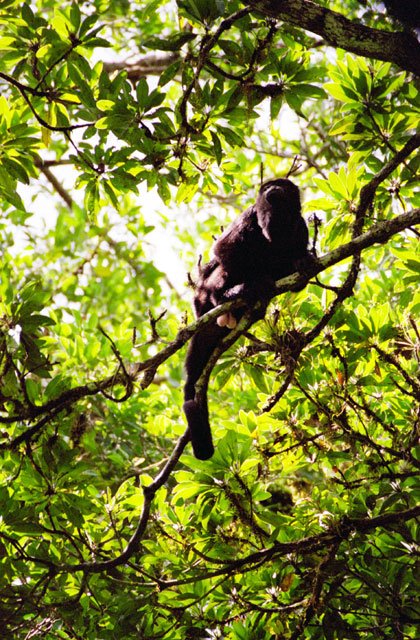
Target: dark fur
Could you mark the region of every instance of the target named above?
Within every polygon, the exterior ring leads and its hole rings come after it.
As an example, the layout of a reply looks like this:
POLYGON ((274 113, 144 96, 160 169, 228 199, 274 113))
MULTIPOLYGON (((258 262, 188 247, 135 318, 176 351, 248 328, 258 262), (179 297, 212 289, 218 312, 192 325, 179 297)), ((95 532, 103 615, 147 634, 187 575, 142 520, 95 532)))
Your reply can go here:
MULTIPOLYGON (((307 256, 308 231, 301 214, 299 190, 289 179, 277 179, 266 182, 260 189, 255 204, 238 216, 222 234, 213 247, 214 259, 201 268, 195 294, 194 305, 197 318, 223 302, 240 297, 251 307, 258 300, 268 303, 273 295, 275 281, 296 271, 301 263, 307 256)), ((196 398, 195 385, 215 348, 223 337, 229 333, 230 328, 213 323, 194 336, 190 342, 185 364, 187 375, 184 393, 184 409, 189 427, 193 450, 196 457, 203 460, 210 458, 214 453, 206 399, 200 402, 196 398)), ((233 323, 245 313, 243 308, 224 316, 225 324, 230 318, 233 323)), ((264 311, 253 316, 253 322, 264 316, 264 311)))
POLYGON ((420 28, 420 0, 382 0, 386 7, 388 13, 404 25, 410 28, 416 29, 418 31, 420 28))

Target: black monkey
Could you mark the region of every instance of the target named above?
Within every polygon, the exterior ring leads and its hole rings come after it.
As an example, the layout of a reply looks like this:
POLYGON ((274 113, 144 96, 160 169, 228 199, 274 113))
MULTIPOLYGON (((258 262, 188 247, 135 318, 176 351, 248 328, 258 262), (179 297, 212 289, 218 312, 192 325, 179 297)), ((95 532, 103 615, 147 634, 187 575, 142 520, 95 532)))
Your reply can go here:
MULTIPOLYGON (((248 308, 253 306, 257 300, 265 303, 263 310, 251 317, 253 322, 264 316, 266 306, 273 295, 275 281, 296 271, 309 256, 307 248, 308 234, 306 224, 301 215, 300 197, 298 187, 288 179, 281 178, 268 181, 261 186, 255 204, 238 216, 222 234, 213 247, 214 258, 200 269, 193 305, 198 318, 219 304, 240 297, 246 302, 248 308)), ((222 338, 227 335, 247 309, 243 307, 218 317, 217 322, 208 325, 193 337, 189 346, 185 364, 187 376, 184 392, 184 410, 189 427, 193 450, 196 457, 203 460, 210 458, 214 453, 206 399, 197 401, 195 386, 211 355, 222 338)))
POLYGON ((389 14, 404 25, 418 31, 420 28, 420 0, 382 0, 389 14))

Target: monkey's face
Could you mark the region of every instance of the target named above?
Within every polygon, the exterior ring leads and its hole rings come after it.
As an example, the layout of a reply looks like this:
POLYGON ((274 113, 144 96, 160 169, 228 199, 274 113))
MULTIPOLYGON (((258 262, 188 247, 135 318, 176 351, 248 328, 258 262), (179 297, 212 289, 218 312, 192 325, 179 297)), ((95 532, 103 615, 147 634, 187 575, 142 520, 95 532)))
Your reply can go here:
POLYGON ((256 205, 258 210, 259 203, 261 203, 265 200, 276 207, 286 207, 290 206, 295 209, 298 204, 300 208, 300 196, 298 187, 288 179, 282 178, 270 180, 262 184, 257 196, 256 205))
POLYGON ((270 180, 262 185, 257 196, 256 205, 258 223, 262 230, 262 232, 269 242, 273 242, 273 235, 277 236, 293 227, 300 216, 300 196, 298 187, 288 179, 282 178, 270 180))

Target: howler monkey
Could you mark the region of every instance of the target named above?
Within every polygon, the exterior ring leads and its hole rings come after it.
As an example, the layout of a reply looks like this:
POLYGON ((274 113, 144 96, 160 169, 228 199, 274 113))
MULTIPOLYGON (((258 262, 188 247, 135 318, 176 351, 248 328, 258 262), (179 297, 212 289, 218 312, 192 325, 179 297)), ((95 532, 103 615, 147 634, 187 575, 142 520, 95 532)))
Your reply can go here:
POLYGON ((218 317, 217 322, 208 325, 191 338, 185 364, 187 374, 184 395, 184 410, 188 423, 193 450, 196 457, 203 460, 210 458, 214 452, 209 421, 206 396, 201 400, 197 398, 195 386, 211 355, 222 338, 227 335, 248 308, 252 308, 258 300, 266 304, 262 311, 255 312, 252 322, 263 317, 267 305, 274 293, 274 282, 296 271, 308 255, 308 231, 301 213, 299 190, 289 179, 280 178, 265 182, 260 188, 255 203, 235 219, 214 244, 213 249, 214 258, 200 269, 194 297, 194 307, 198 318, 219 304, 240 297, 248 305, 218 317))
POLYGON ((414 29, 418 32, 420 28, 420 0, 382 0, 389 14, 407 27, 414 29))

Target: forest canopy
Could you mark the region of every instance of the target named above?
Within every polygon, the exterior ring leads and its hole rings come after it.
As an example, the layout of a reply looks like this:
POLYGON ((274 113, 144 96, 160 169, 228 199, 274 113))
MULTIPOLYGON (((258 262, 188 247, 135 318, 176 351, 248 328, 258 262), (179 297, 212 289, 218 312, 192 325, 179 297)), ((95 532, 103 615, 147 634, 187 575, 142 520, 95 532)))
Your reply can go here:
POLYGON ((97 0, 78 2, 0 0, 0 478, 0 629, 2 638, 110 640, 195 639, 261 640, 417 638, 420 624, 419 574, 420 516, 420 263, 419 240, 420 208, 420 20, 417 1, 233 0, 97 0), (313 266, 280 280, 264 320, 234 329, 210 371, 209 407, 216 453, 204 462, 193 458, 182 407, 186 344, 203 326, 235 306, 230 301, 194 321, 192 302, 200 257, 207 262, 215 236, 254 201, 262 180, 289 176, 301 191, 313 266))

